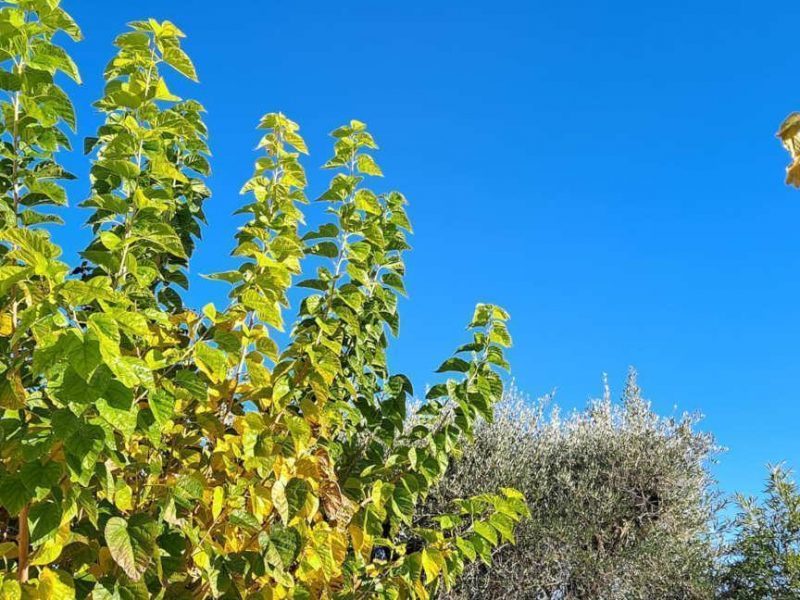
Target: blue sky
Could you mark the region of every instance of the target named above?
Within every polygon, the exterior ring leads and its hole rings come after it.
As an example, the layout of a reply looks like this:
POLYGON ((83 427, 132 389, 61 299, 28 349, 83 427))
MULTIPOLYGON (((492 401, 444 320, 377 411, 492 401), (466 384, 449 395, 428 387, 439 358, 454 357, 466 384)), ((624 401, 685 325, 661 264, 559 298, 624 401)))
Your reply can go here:
MULTIPOLYGON (((88 105, 101 94, 101 71, 113 52, 111 42, 127 21, 150 16, 172 19, 190 35, 185 44, 199 70, 202 85, 174 85, 207 106, 215 170, 205 238, 193 263, 191 303, 224 302, 225 287, 199 279, 198 274, 228 268, 239 186, 250 175, 257 135, 253 127, 264 112, 281 110, 301 124, 312 153, 307 162, 314 194, 324 188, 330 174, 317 170, 330 153, 329 131, 352 117, 367 121, 382 148, 378 158, 387 176, 382 184, 407 194, 415 230, 407 283, 410 298, 402 303, 402 332, 391 353, 393 367, 412 376, 419 391, 435 380, 431 372, 461 340, 474 303, 488 300, 508 307, 515 346, 510 355, 518 387, 535 397, 557 387, 559 403, 572 408, 599 394, 604 370, 618 394, 628 365, 636 365, 646 393, 660 412, 701 411, 721 443, 730 448, 715 471, 726 490, 759 491, 767 462, 783 460, 800 467, 798 364, 800 358, 800 193, 783 186, 784 152, 773 135, 784 115, 800 105, 796 41, 788 24, 800 19, 800 5, 788 0, 757 4, 741 1, 487 2, 430 0, 423 2, 184 0, 65 0, 65 6, 81 22, 87 40, 71 48, 86 82, 73 93, 79 108, 80 137, 92 134, 100 119, 88 105)), ((72 223, 54 233, 71 258, 88 238, 79 209, 68 209, 72 223)), ((77 153, 66 161, 79 175, 87 173, 87 162, 77 153)), ((87 194, 86 179, 71 188, 73 206, 87 194)))

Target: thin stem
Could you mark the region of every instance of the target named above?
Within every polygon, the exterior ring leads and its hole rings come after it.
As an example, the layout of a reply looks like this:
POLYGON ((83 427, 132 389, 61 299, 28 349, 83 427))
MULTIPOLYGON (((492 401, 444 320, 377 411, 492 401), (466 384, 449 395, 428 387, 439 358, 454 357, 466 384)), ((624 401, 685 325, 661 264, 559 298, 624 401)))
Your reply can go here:
MULTIPOLYGON (((15 220, 15 225, 19 226, 20 188, 19 178, 20 172, 20 135, 19 126, 21 103, 21 91, 14 92, 13 103, 13 116, 12 139, 13 152, 12 169, 12 185, 13 205, 15 220)), ((24 57, 22 57, 15 67, 21 77, 24 67, 24 57)))
POLYGON ((18 579, 20 583, 24 583, 28 581, 29 577, 29 531, 28 522, 29 506, 27 503, 20 512, 19 517, 18 550, 19 561, 18 566, 18 579))
MULTIPOLYGON (((340 213, 340 223, 339 252, 335 266, 334 273, 332 277, 326 300, 326 305, 323 314, 323 320, 327 319, 332 309, 333 302, 338 282, 342 275, 342 268, 347 258, 347 245, 350 235, 340 213)), ((354 145, 348 165, 349 176, 353 177, 355 170, 355 164, 357 149, 354 145)), ((342 209, 347 205, 354 201, 356 189, 354 188, 348 197, 342 204, 342 209)), ((324 330, 320 327, 315 344, 320 344, 324 330)))
MULTIPOLYGON (((124 220, 125 226, 122 238, 123 247, 120 261, 120 265, 114 279, 115 287, 127 274, 127 267, 126 263, 130 245, 126 243, 137 215, 138 211, 135 207, 133 211, 129 210, 125 215, 124 220)), ((149 92, 154 69, 158 63, 155 46, 151 46, 151 52, 150 61, 145 79, 145 93, 149 92)), ((136 154, 136 164, 139 171, 141 171, 144 147, 143 149, 144 139, 140 138, 138 148, 136 154)), ((130 189, 129 197, 133 198, 139 186, 138 178, 133 183, 130 189)), ((141 123, 140 109, 137 108, 133 115, 137 123, 141 123)))

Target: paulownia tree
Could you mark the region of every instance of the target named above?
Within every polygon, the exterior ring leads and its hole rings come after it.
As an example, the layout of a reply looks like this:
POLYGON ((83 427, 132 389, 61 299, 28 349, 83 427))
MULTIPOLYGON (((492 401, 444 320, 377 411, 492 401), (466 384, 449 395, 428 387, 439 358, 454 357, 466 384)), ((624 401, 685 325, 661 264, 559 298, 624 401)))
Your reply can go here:
POLYGON ((60 261, 61 251, 42 224, 57 222, 52 207, 67 202, 62 180, 71 178, 54 157, 71 143, 65 128, 75 128, 74 108, 59 84, 64 74, 78 81, 77 66, 54 40, 63 33, 78 41, 81 31, 56 0, 7 0, 0 6, 0 86, 7 96, 2 102, 0 178, 0 482, 0 598, 425 598, 453 582, 469 560, 490 560, 492 549, 507 540, 527 510, 522 497, 511 489, 459 501, 431 527, 414 526, 414 508, 441 477, 460 440, 502 395, 503 348, 510 344, 504 310, 479 304, 470 325, 471 339, 438 369, 455 375, 430 390, 412 428, 406 427, 411 382, 388 369, 385 348, 398 329, 397 294, 402 292, 408 222, 401 193, 375 193, 366 184, 381 173, 370 152, 377 147, 363 123, 354 121, 334 131, 334 156, 323 166, 335 173, 321 198, 331 222, 309 232, 303 223, 306 177, 298 156, 307 152, 297 125, 279 113, 264 116, 255 175, 245 184, 247 222, 236 234, 237 269, 211 276, 230 285, 230 305, 192 310, 182 300, 187 268, 202 222, 209 162, 202 105, 174 96, 164 77, 170 69, 194 81, 196 69, 181 47, 182 32, 170 22, 140 21, 116 39, 117 53, 105 71, 105 94, 96 104, 106 121, 84 147, 92 156, 91 195, 85 202, 93 237, 76 267, 60 261), (287 342, 281 348, 272 337, 282 326, 288 291, 308 254, 307 270, 316 274, 296 285, 307 291, 287 342))

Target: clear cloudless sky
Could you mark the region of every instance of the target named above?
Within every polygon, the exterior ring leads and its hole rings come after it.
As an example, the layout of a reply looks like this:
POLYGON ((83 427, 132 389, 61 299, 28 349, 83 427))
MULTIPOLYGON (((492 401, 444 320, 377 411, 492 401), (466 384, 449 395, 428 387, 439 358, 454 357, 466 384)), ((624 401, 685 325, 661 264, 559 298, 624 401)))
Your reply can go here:
MULTIPOLYGON (((198 274, 229 268, 239 188, 251 172, 259 116, 278 109, 300 123, 312 151, 306 163, 313 195, 324 189, 330 174, 317 169, 330 155, 329 131, 353 117, 367 122, 382 148, 377 158, 387 176, 381 184, 407 194, 415 228, 400 337, 391 350, 392 368, 411 375, 419 391, 436 380, 432 372, 462 339, 475 302, 494 301, 509 309, 515 345, 510 354, 517 386, 534 397, 556 388, 558 402, 571 409, 600 394, 603 371, 618 395, 628 364, 637 366, 645 392, 661 414, 699 411, 727 451, 715 470, 725 490, 759 491, 767 462, 785 460, 800 469, 800 193, 782 184, 786 156, 773 134, 786 113, 800 108, 797 42, 791 25, 800 19, 800 5, 794 1, 697 0, 656 3, 629 0, 550 2, 534 0, 377 2, 373 0, 308 1, 206 0, 63 0, 85 31, 85 42, 66 45, 82 68, 83 87, 67 86, 79 107, 79 138, 91 134, 101 120, 89 103, 101 95, 101 72, 113 51, 111 42, 128 21, 149 16, 174 20, 189 36, 184 45, 196 62, 202 85, 174 83, 176 92, 199 99, 208 109, 214 170, 205 237, 192 264, 190 304, 225 303, 226 285, 202 280, 198 274)), ((66 214, 74 223, 54 231, 70 259, 88 240, 80 208, 66 214)), ((88 193, 86 178, 69 188, 73 207, 88 193)), ((78 151, 65 162, 81 176, 89 169, 78 151)))

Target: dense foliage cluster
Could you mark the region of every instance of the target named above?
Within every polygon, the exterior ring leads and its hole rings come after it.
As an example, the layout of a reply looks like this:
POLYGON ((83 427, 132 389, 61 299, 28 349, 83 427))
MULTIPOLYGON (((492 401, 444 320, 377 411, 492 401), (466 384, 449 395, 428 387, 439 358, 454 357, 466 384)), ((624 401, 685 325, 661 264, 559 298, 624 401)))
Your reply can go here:
POLYGON ((470 560, 489 559, 527 511, 521 495, 509 488, 468 497, 423 525, 415 519, 415 508, 446 470, 450 457, 480 416, 488 419, 502 394, 503 349, 510 344, 504 310, 479 304, 470 325, 471 339, 438 369, 454 375, 431 389, 411 428, 406 428, 410 381, 388 370, 385 348, 398 329, 397 294, 402 293, 408 221, 400 192, 375 193, 367 184, 381 172, 371 153, 377 146, 363 123, 354 121, 334 131, 334 155, 324 166, 334 172, 327 191, 318 199, 331 221, 311 231, 304 224, 306 175, 298 157, 307 151, 297 125, 281 114, 269 114, 260 122, 262 155, 243 191, 249 200, 241 210, 249 219, 236 235, 237 269, 212 276, 231 285, 229 307, 192 310, 182 299, 187 267, 204 219, 209 154, 201 104, 174 96, 165 77, 170 70, 196 80, 194 65, 181 47, 182 32, 170 22, 140 21, 116 39, 117 53, 105 70, 105 93, 96 104, 106 120, 84 148, 92 157, 90 197, 84 202, 94 236, 77 266, 66 265, 43 224, 60 220, 51 208, 67 202, 61 181, 73 177, 56 162, 57 151, 68 148, 76 114, 60 83, 63 73, 78 81, 77 67, 56 39, 62 33, 78 41, 81 31, 56 0, 6 0, 0 8, 0 134, 0 521, 0 595, 4 598, 424 598, 451 584, 470 560), (297 284, 306 291, 285 348, 274 341, 294 278, 315 266, 317 274, 297 284))
POLYGON ((549 600, 602 599, 606 600, 711 598, 714 593, 714 571, 717 549, 714 522, 718 501, 708 469, 717 449, 712 437, 696 430, 696 420, 689 416, 677 419, 658 417, 642 398, 633 372, 628 381, 621 403, 612 403, 608 395, 590 404, 586 410, 563 417, 555 410, 548 416, 543 404, 533 405, 512 391, 498 408, 495 422, 479 424, 474 444, 467 446, 461 459, 452 464, 444 480, 429 497, 425 513, 437 514, 455 497, 469 490, 489 490, 500 481, 523 490, 530 503, 532 518, 521 525, 516 534, 516 544, 498 549, 491 567, 478 564, 470 566, 448 598, 479 599, 523 598, 549 600))
POLYGON ((763 500, 742 496, 737 497, 738 511, 734 522, 735 534, 727 553, 727 560, 722 569, 721 598, 733 600, 760 600, 764 599, 785 600, 800 598, 800 491, 787 470, 777 466, 770 472, 763 500))

